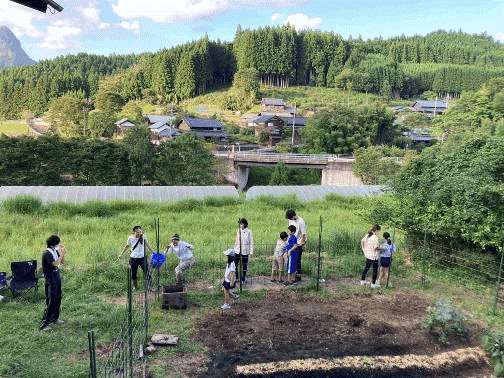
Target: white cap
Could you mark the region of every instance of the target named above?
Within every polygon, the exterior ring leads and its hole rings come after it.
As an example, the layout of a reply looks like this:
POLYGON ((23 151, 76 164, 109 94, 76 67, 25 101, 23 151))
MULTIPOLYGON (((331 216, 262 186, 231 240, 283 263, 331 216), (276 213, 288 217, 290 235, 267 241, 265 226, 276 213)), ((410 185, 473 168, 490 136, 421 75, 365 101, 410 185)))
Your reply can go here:
POLYGON ((233 249, 229 249, 223 252, 223 254, 227 256, 234 256, 236 253, 237 252, 233 249))

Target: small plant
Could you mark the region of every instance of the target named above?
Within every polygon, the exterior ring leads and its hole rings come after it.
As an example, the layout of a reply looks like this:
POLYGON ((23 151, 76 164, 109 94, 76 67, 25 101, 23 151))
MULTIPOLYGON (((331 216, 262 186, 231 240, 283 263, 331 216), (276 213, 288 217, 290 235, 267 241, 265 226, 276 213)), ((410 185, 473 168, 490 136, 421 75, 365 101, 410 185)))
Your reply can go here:
POLYGON ((483 349, 490 354, 490 360, 492 365, 494 369, 494 373, 496 377, 504 377, 504 332, 492 332, 486 331, 483 340, 483 349))
POLYGON ((453 308, 449 302, 445 301, 438 301, 427 308, 429 314, 428 318, 423 321, 422 328, 427 330, 432 333, 437 332, 439 333, 438 341, 444 345, 447 341, 448 336, 452 333, 456 333, 462 336, 465 336, 467 331, 464 325, 464 316, 457 310, 453 308))

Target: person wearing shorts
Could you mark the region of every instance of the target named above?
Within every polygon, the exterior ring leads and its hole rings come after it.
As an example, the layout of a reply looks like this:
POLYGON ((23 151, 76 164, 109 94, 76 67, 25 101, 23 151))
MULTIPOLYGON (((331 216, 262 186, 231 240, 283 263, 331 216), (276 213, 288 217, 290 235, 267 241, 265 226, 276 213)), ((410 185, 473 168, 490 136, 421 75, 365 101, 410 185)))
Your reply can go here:
POLYGON ((380 265, 378 283, 383 285, 387 283, 390 286, 392 286, 390 282, 390 267, 392 258, 395 252, 395 244, 391 241, 389 232, 384 232, 383 236, 386 242, 381 245, 380 260, 380 265))
POLYGON ((270 280, 272 282, 276 282, 275 273, 278 272, 278 282, 283 282, 284 258, 284 254, 286 253, 286 249, 288 237, 288 235, 285 231, 280 233, 280 238, 277 242, 273 257, 272 270, 270 280))

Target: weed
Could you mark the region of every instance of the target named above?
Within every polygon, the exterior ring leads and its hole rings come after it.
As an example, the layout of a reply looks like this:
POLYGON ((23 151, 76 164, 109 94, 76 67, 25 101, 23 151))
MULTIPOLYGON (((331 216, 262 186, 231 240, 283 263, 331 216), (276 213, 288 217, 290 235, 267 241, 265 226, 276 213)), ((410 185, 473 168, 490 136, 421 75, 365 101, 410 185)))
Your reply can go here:
POLYGON ((423 321, 422 328, 427 330, 432 333, 437 331, 439 332, 438 341, 443 344, 445 344, 449 335, 455 333, 465 337, 467 330, 464 325, 464 316, 457 310, 453 308, 449 302, 445 301, 437 301, 432 305, 427 308, 429 316, 423 321))
POLYGON ((483 340, 483 349, 490 354, 490 360, 493 367, 494 371, 496 377, 504 377, 504 332, 494 332, 486 331, 483 340))
POLYGON ((40 198, 34 196, 28 195, 20 195, 4 200, 2 204, 4 209, 11 214, 36 214, 41 212, 43 204, 40 198))

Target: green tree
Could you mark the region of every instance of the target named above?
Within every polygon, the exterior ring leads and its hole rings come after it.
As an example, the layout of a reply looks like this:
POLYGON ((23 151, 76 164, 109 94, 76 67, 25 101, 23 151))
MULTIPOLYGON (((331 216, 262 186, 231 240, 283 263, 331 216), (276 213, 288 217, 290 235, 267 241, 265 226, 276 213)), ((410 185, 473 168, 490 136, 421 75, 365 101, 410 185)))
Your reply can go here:
POLYGON ((141 126, 136 126, 127 130, 125 138, 123 140, 124 144, 128 149, 131 166, 131 174, 132 182, 136 185, 152 184, 155 177, 155 149, 150 140, 150 131, 147 127, 141 126))
POLYGON ((279 161, 275 166, 275 167, 270 177, 269 185, 273 186, 274 185, 285 185, 289 184, 289 171, 288 167, 286 167, 285 163, 281 161, 279 161))
POLYGON ((50 104, 46 119, 50 123, 52 128, 56 130, 59 135, 67 138, 74 137, 78 137, 83 135, 84 115, 83 108, 84 104, 82 100, 79 100, 72 96, 68 95, 54 100, 50 104))
POLYGON ((156 176, 158 181, 164 185, 210 185, 215 184, 215 163, 213 155, 204 146, 202 142, 192 133, 186 133, 171 141, 166 141, 160 145, 157 159, 156 170, 156 176))
POLYGON ((104 137, 111 138, 116 129, 115 123, 116 119, 114 115, 110 113, 100 110, 93 110, 88 114, 87 123, 88 135, 92 138, 97 138, 104 137))

